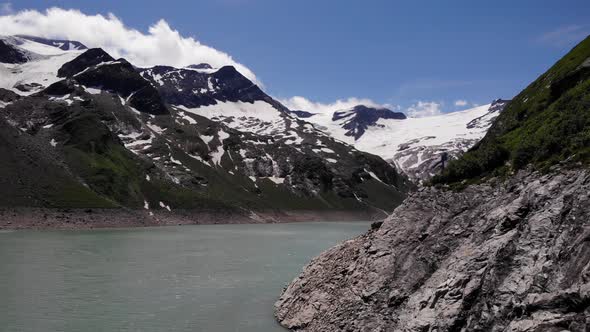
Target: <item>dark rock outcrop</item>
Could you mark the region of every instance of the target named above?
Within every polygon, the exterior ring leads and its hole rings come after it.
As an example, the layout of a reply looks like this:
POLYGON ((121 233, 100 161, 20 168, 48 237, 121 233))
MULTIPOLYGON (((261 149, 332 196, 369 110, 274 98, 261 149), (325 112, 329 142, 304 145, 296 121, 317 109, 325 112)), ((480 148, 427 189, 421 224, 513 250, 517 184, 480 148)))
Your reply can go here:
POLYGON ((26 83, 22 84, 22 83, 14 86, 14 88, 22 92, 31 92, 37 90, 39 90, 43 88, 43 85, 42 85, 38 83, 26 83))
POLYGON ((73 60, 63 65, 58 72, 58 76, 63 77, 68 77, 74 79, 79 83, 85 86, 99 88, 113 92, 124 98, 128 98, 130 105, 141 112, 156 115, 169 114, 168 110, 165 105, 157 89, 148 81, 141 76, 134 66, 124 59, 120 59, 116 61, 107 53, 103 50, 98 48, 88 50, 73 60))
POLYGON ((14 46, 4 40, 0 40, 0 63, 4 63, 17 64, 28 62, 28 58, 25 52, 14 46))
POLYGON ((218 91, 215 96, 216 99, 221 100, 250 102, 265 99, 266 95, 259 87, 238 72, 234 66, 224 66, 211 76, 217 80, 218 91))
POLYGON ((151 82, 159 91, 166 102, 172 105, 181 105, 191 108, 217 104, 219 101, 224 102, 228 101, 235 102, 239 101, 244 102, 251 103, 258 100, 265 100, 270 99, 260 88, 251 81, 242 75, 232 66, 226 66, 213 73, 201 72, 189 69, 179 69, 168 66, 157 66, 150 68, 140 70, 142 77, 151 82))
POLYGON ((299 110, 290 110, 289 113, 294 115, 297 117, 302 119, 309 118, 315 115, 315 113, 299 110))
POLYGON ((88 68, 92 67, 105 62, 115 61, 110 55, 103 50, 99 48, 95 48, 87 51, 82 54, 71 61, 64 64, 58 71, 58 77, 71 77, 77 74, 82 72, 88 68))
POLYGON ((368 107, 363 105, 359 105, 347 111, 338 111, 333 114, 332 121, 345 120, 345 121, 342 127, 348 131, 344 135, 353 137, 356 139, 360 138, 365 132, 368 127, 376 125, 377 121, 380 119, 396 119, 401 120, 406 119, 406 115, 400 112, 394 112, 388 109, 368 107))
POLYGON ((61 96, 66 95, 72 93, 76 89, 72 80, 63 80, 52 84, 45 89, 39 94, 42 94, 48 96, 61 96))
POLYGON ((276 316, 282 325, 296 331, 587 331, 590 326, 590 217, 590 172, 584 169, 572 170, 554 168, 551 173, 545 175, 525 169, 506 181, 492 180, 484 184, 471 186, 459 193, 431 188, 425 188, 409 197, 382 225, 376 225, 366 234, 343 243, 314 259, 283 293, 276 305, 276 316))
POLYGON ((493 122, 499 115, 504 109, 511 100, 498 99, 493 101, 489 108, 488 112, 480 117, 474 119, 467 124, 467 128, 471 129, 476 128, 485 128, 490 127, 493 122))
POLYGON ((19 99, 20 97, 21 96, 12 91, 1 88, 0 89, 0 101, 8 103, 13 102, 19 99))

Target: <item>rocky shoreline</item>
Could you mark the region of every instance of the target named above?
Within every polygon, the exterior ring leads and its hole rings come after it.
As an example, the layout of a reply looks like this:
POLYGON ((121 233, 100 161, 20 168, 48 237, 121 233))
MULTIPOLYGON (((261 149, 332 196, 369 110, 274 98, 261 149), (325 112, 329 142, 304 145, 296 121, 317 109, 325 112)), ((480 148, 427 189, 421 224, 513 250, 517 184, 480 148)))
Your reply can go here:
POLYGON ((73 229, 114 228, 147 227, 182 225, 211 224, 276 223, 299 222, 332 221, 348 221, 375 220, 383 217, 381 212, 341 211, 302 211, 260 212, 245 214, 241 214, 233 212, 213 211, 195 211, 187 210, 161 211, 151 210, 151 214, 144 210, 118 209, 61 209, 39 208, 0 208, 0 229, 73 229))
POLYGON ((302 331, 586 331, 590 324, 590 171, 555 169, 548 175, 529 170, 522 171, 505 181, 493 180, 484 184, 471 186, 461 192, 427 188, 413 194, 381 225, 376 223, 371 231, 328 250, 313 260, 286 289, 276 304, 276 317, 285 328, 302 331))

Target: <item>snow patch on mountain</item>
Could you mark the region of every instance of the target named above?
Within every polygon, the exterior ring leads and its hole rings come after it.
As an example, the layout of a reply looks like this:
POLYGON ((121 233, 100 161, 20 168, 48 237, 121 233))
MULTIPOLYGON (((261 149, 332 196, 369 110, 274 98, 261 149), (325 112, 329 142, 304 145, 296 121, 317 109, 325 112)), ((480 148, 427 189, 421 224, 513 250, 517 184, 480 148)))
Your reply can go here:
POLYGON ((381 119, 377 122, 378 126, 368 128, 366 134, 361 137, 355 144, 358 149, 373 153, 388 159, 393 158, 396 152, 405 149, 418 146, 431 146, 438 145, 457 140, 479 140, 485 133, 488 127, 482 128, 467 128, 467 123, 473 119, 485 115, 491 105, 484 105, 473 109, 436 116, 419 118, 410 118, 402 120, 381 119))
POLYGON ((265 101, 257 100, 252 103, 239 101, 235 102, 227 101, 216 101, 216 104, 209 105, 196 108, 191 108, 181 105, 177 105, 176 107, 188 113, 202 116, 215 121, 220 121, 232 128, 261 135, 270 135, 282 133, 286 130, 286 125, 282 114, 272 105, 265 101))
POLYGON ((499 100, 491 104, 485 105, 462 111, 427 117, 400 119, 381 117, 367 126, 362 135, 351 135, 349 124, 353 114, 353 108, 332 113, 318 113, 310 116, 306 116, 305 120, 313 123, 318 127, 337 139, 352 145, 357 149, 377 155, 394 164, 411 178, 418 181, 426 179, 434 175, 445 167, 446 161, 457 157, 471 147, 484 136, 494 120, 508 101, 499 100))
POLYGON ((16 48, 24 50, 29 53, 27 55, 29 61, 19 64, 0 63, 0 88, 11 90, 21 95, 29 95, 60 80, 57 76, 57 71, 62 67, 64 63, 71 61, 83 52, 79 50, 65 51, 55 47, 17 37, 4 37, 0 38, 16 48))

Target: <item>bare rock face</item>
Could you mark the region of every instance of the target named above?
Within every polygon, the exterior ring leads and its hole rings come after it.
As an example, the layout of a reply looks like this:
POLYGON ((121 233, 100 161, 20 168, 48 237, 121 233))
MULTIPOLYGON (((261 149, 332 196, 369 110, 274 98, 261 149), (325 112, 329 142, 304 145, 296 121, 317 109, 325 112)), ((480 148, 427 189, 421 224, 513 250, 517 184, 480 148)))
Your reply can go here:
POLYGON ((549 175, 524 170, 504 182, 494 181, 469 187, 462 192, 425 188, 409 197, 382 225, 377 224, 366 234, 345 242, 314 259, 286 289, 276 304, 276 317, 283 326, 296 331, 587 331, 590 326, 590 172, 586 170, 554 170, 549 175))
POLYGON ((28 61, 28 57, 26 52, 14 45, 10 43, 5 40, 0 40, 0 62, 4 63, 15 64, 19 64, 24 63, 28 61))

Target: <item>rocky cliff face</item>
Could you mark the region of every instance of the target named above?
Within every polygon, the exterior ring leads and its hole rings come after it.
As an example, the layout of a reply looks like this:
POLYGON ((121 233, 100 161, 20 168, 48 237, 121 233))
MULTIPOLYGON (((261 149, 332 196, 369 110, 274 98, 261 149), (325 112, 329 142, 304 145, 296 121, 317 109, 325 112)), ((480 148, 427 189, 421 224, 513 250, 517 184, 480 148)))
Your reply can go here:
MULTIPOLYGON (((494 122, 484 138, 431 181, 446 189, 425 188, 409 197, 383 224, 374 224, 368 233, 330 250, 315 259, 286 290, 276 305, 276 316, 283 325, 294 330, 319 331, 590 331, 590 176, 589 163, 590 93, 590 71, 586 65, 590 56, 589 36, 510 102, 494 122), (447 188, 463 188, 460 193, 447 188)), ((489 119, 481 116, 467 125, 472 128, 489 125, 489 119)))
POLYGON ((304 331, 587 331, 590 326, 590 210, 590 172, 586 170, 568 170, 556 168, 546 175, 524 169, 507 181, 491 180, 484 184, 471 186, 459 193, 430 188, 414 193, 382 225, 374 224, 368 233, 333 248, 312 261, 284 292, 276 304, 276 316, 282 325, 293 330, 304 331))

